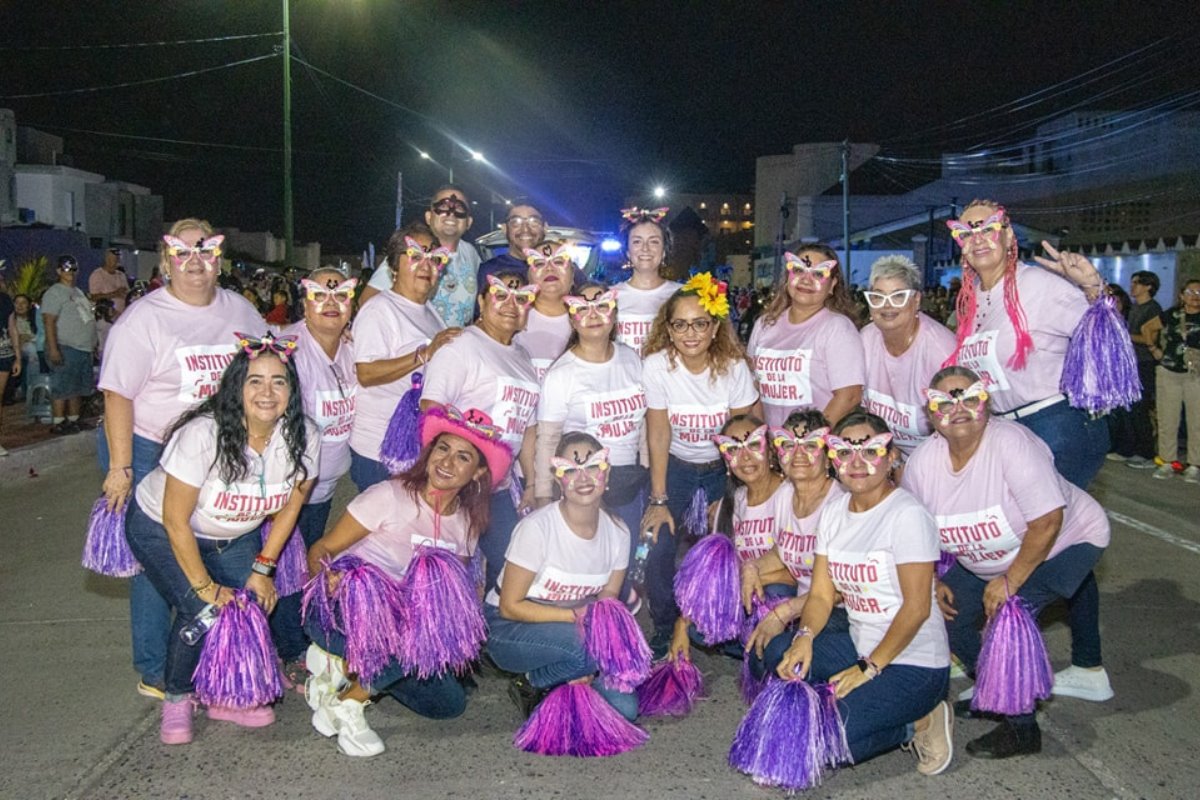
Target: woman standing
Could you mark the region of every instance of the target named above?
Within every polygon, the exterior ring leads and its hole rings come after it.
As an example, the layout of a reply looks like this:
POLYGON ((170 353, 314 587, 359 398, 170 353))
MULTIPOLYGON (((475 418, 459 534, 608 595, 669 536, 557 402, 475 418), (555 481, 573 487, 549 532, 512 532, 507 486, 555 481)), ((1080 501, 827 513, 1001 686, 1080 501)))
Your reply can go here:
POLYGON ((564 352, 572 331, 568 309, 563 299, 571 292, 574 273, 570 244, 566 242, 545 242, 537 247, 525 250, 528 281, 537 287, 536 299, 529 311, 524 329, 515 335, 514 342, 529 352, 539 383, 552 362, 564 352))
POLYGON ((932 318, 919 311, 922 300, 920 271, 911 260, 903 256, 884 256, 872 265, 868 290, 863 293, 873 321, 861 330, 861 335, 866 362, 866 384, 863 406, 887 421, 903 458, 932 432, 928 416, 924 413, 924 391, 929 381, 955 349, 955 335, 932 318))
POLYGON ((678 283, 661 277, 660 270, 670 254, 671 238, 669 229, 662 224, 668 211, 666 207, 645 210, 634 207, 622 210, 625 255, 632 272, 628 280, 613 286, 618 296, 617 340, 635 350, 640 351, 661 306, 682 286, 678 283))
POLYGON ((786 272, 771 301, 755 324, 747 349, 762 397, 767 421, 771 426, 780 426, 792 411, 801 406, 815 406, 834 424, 862 402, 865 371, 863 350, 856 327, 854 306, 843 280, 836 253, 825 244, 804 245, 797 253, 785 252, 786 272))
POLYGON ((751 412, 759 397, 754 382, 728 319, 729 308, 724 284, 714 281, 710 275, 702 272, 673 294, 659 311, 644 347, 643 381, 647 402, 646 427, 650 466, 650 496, 640 529, 654 540, 646 565, 648 598, 655 631, 650 644, 656 658, 666 654, 679 613, 673 593, 677 526, 699 492, 704 505, 718 498, 724 490, 726 466, 713 440, 730 417, 751 412))
MULTIPOLYGON (((937 584, 937 598, 948 629, 951 648, 972 676, 980 651, 979 627, 985 615, 990 618, 1012 594, 1024 598, 1033 615, 1058 598, 1074 599, 1072 615, 1087 615, 1087 624, 1072 623, 1072 666, 1055 677, 1055 693, 1105 701, 1113 695, 1101 658, 1098 604, 1083 586, 1095 583, 1093 570, 1109 541, 1109 526, 1102 506, 1055 471, 1052 455, 1045 443, 1024 426, 990 416, 987 393, 977 374, 962 367, 948 367, 933 376, 927 402, 938 434, 915 451, 904 473, 904 484, 937 517, 942 550, 956 554, 957 562, 937 584)), ((1041 738, 1034 713, 1005 719, 999 727, 967 744, 967 752, 981 758, 1002 758, 1041 751, 1041 738)), ((970 690, 959 697, 970 699, 970 690)))
POLYGON ((412 387, 413 376, 442 348, 456 337, 463 329, 447 329, 430 302, 440 272, 450 257, 424 223, 415 223, 393 233, 387 245, 387 257, 394 276, 391 290, 379 293, 379 299, 363 305, 354 323, 356 373, 360 389, 350 438, 351 458, 350 477, 360 491, 391 476, 380 459, 380 447, 394 412, 403 395, 412 387))
MULTIPOLYGON (((227 366, 216 393, 180 418, 168 431, 160 465, 140 483, 127 513, 126 532, 130 546, 152 584, 176 612, 168 648, 160 738, 164 744, 186 744, 192 740, 193 675, 201 654, 200 643, 188 644, 181 636, 182 630, 210 607, 233 601, 234 590, 245 586, 269 615, 277 600, 273 579, 276 563, 319 469, 320 433, 303 414, 296 368, 289 358, 295 347, 294 339, 275 339, 268 333, 261 340, 242 334, 239 340, 242 349, 227 366), (265 545, 257 531, 265 518, 274 515, 276 523, 265 545)), ((209 706, 208 717, 248 727, 262 727, 275 721, 270 705, 245 709, 209 706)))
POLYGON ((1142 338, 1155 343, 1151 350, 1152 355, 1159 360, 1156 376, 1158 431, 1158 453, 1163 462, 1154 473, 1154 477, 1164 479, 1174 475, 1173 463, 1178 460, 1178 433, 1182 406, 1186 406, 1187 466, 1183 472, 1184 481, 1200 484, 1200 280, 1189 280, 1182 290, 1179 304, 1143 325, 1142 338))
MULTIPOLYGON (((112 327, 103 356, 98 386, 105 392, 105 417, 97 454, 107 472, 103 487, 111 508, 121 508, 130 494, 158 463, 167 430, 180 415, 215 394, 224 371, 237 351, 235 331, 259 331, 264 324, 256 309, 237 294, 217 287, 223 240, 206 221, 190 218, 177 221, 164 237, 159 266, 166 282, 164 290, 151 293, 127 308, 112 327)), ((162 698, 170 622, 168 606, 143 573, 132 578, 130 593, 133 662, 141 677, 137 692, 154 698, 162 698)))
MULTIPOLYGON (((403 577, 417 548, 428 545, 450 551, 465 562, 471 557, 486 526, 491 483, 507 474, 512 455, 487 417, 473 408, 463 414, 451 407, 431 410, 423 417, 420 430, 421 452, 413 466, 402 474, 372 486, 352 501, 333 529, 309 548, 309 571, 316 576, 324 560, 350 554, 376 566, 397 581, 403 577)), ((307 700, 314 711, 311 724, 324 736, 337 736, 340 751, 351 756, 372 756, 384 752, 383 740, 368 725, 363 712, 373 695, 387 693, 419 715, 435 719, 455 718, 466 709, 466 691, 451 673, 422 678, 410 673, 394 658, 367 686, 345 671, 346 638, 343 632, 325 633, 313 618, 306 627, 313 640, 306 660, 313 675, 306 687, 307 700)))
MULTIPOLYGON (((0 425, 2 425, 3 411, 3 399, 6 394, 7 385, 10 375, 15 379, 20 377, 22 370, 22 345, 17 326, 17 316, 14 303, 3 289, 3 279, 0 277, 0 425)), ((9 455, 7 451, 0 445, 0 457, 9 455)))
POLYGON ((841 420, 828 441, 828 451, 846 494, 824 507, 818 525, 811 587, 794 640, 776 670, 781 679, 833 683, 853 762, 857 764, 903 744, 912 745, 919 757, 918 772, 930 777, 947 769, 952 757, 952 713, 944 699, 949 683, 949 650, 944 622, 932 612, 934 567, 939 557, 937 526, 931 516, 911 494, 894 486, 890 477, 897 455, 886 424, 878 416, 856 411, 841 420), (838 593, 842 595, 849 617, 849 633, 825 629, 838 593))
MULTIPOLYGON (((563 435, 552 462, 562 499, 530 514, 514 529, 497 587, 486 596, 485 613, 489 629, 488 652, 499 667, 519 674, 510 687, 510 695, 527 716, 544 692, 562 683, 591 678, 598 670, 584 648, 577 621, 592 601, 616 597, 624 580, 630 538, 622 523, 601 508, 609 468, 608 453, 594 438, 580 431, 563 435)), ((601 678, 593 685, 622 716, 632 721, 637 715, 637 695, 607 687, 601 678)))

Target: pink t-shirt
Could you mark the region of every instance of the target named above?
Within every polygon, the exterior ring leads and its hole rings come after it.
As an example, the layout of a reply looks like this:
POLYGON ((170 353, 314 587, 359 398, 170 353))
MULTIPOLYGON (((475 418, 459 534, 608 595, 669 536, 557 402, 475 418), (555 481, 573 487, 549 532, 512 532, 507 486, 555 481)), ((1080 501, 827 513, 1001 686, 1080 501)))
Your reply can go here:
POLYGON ((564 352, 571 330, 568 313, 553 317, 544 315, 535 308, 530 308, 525 328, 514 336, 514 343, 524 348, 528 353, 535 368, 537 379, 540 384, 549 366, 564 352))
POLYGON ((1015 351, 1015 330, 1005 310, 1004 293, 1005 278, 989 291, 978 291, 974 331, 969 332, 956 362, 977 372, 985 381, 993 410, 1001 413, 1060 394, 1060 380, 1069 340, 1089 305, 1081 290, 1065 279, 1040 267, 1018 264, 1016 276, 1019 299, 1024 311, 1034 346, 1027 356, 1024 370, 1014 370, 1006 365, 1015 351))
POLYGON ((861 335, 866 362, 866 383, 863 406, 886 421, 894 436, 895 443, 907 455, 933 431, 926 411, 922 390, 928 387, 930 380, 954 350, 956 336, 944 326, 922 313, 918 317, 919 321, 916 336, 906 352, 897 357, 887 351, 882 334, 873 322, 861 330, 861 335))
MULTIPOLYGON (((463 411, 473 408, 486 412, 502 432, 502 440, 512 448, 514 456, 519 453, 526 426, 533 423, 540 392, 533 364, 524 348, 514 344, 506 346, 493 339, 477 326, 471 326, 455 339, 438 350, 427 366, 422 398, 443 405, 452 405, 463 411)), ((507 488, 507 482, 497 482, 496 489, 507 488)))
POLYGON ((802 518, 796 516, 794 510, 794 486, 788 481, 775 496, 778 532, 776 538, 776 552, 797 583, 797 596, 808 592, 810 587, 819 519, 823 509, 846 493, 838 481, 830 481, 828 490, 822 501, 812 513, 802 518))
POLYGON ((766 421, 769 425, 782 426, 788 415, 797 408, 809 406, 824 410, 836 389, 862 385, 866 383, 863 347, 855 325, 843 315, 823 308, 801 324, 790 323, 786 312, 771 326, 761 317, 756 323, 747 348, 762 397, 766 421))
MULTIPOLYGON (((572 608, 580 606, 603 591, 614 571, 627 569, 630 535, 622 522, 607 512, 600 513, 596 534, 592 539, 583 539, 570 529, 562 515, 558 501, 533 512, 518 523, 513 532, 505 557, 506 565, 498 577, 497 586, 503 585, 508 562, 534 573, 534 579, 526 595, 527 599, 558 606, 572 608)), ((495 588, 487 595, 487 603, 499 606, 499 591, 495 588)))
POLYGON ((1004 574, 1016 557, 1030 522, 1058 508, 1064 508, 1063 524, 1047 558, 1053 557, 1074 544, 1087 543, 1103 548, 1109 544, 1110 528, 1105 512, 1098 502, 1063 478, 1055 468, 1051 450, 1038 436, 1018 422, 993 417, 989 420, 980 445, 962 470, 954 473, 946 440, 936 434, 915 450, 903 472, 903 483, 937 518, 942 550, 955 553, 960 564, 974 574, 988 579, 1004 574))
POLYGON ((397 580, 403 576, 417 546, 439 547, 466 559, 474 553, 477 544, 469 538, 469 519, 461 505, 455 514, 443 516, 435 526, 435 513, 418 493, 414 499, 396 478, 372 485, 348 504, 346 512, 370 532, 343 552, 356 556, 379 567, 397 580))
MULTIPOLYGON (((276 426, 261 456, 248 447, 245 452, 248 468, 247 474, 235 482, 227 483, 221 479, 217 463, 217 426, 212 416, 200 416, 180 428, 166 445, 159 464, 136 488, 137 503, 149 517, 161 523, 167 475, 200 490, 190 522, 193 531, 198 537, 224 540, 235 539, 257 528, 264 519, 279 512, 286 504, 301 476, 290 477, 292 466, 281 426, 276 426)), ((319 431, 311 421, 306 419, 306 449, 302 460, 309 480, 318 475, 321 444, 319 431)))
POLYGON ((207 306, 191 306, 178 299, 168 290, 152 292, 128 308, 116 321, 106 343, 99 383, 101 389, 114 392, 133 401, 135 434, 160 443, 172 422, 183 413, 216 392, 224 370, 236 352, 235 331, 260 336, 268 329, 260 314, 245 298, 233 292, 217 288, 213 302, 207 306))
POLYGON ((734 496, 733 525, 733 540, 740 563, 755 560, 773 549, 776 543, 779 516, 778 512, 780 495, 790 494, 790 483, 785 480, 765 502, 755 506, 748 506, 748 489, 743 486, 737 489, 734 496))
POLYGON ((683 285, 673 281, 666 281, 656 289, 648 290, 637 289, 627 281, 617 284, 613 287, 617 292, 618 309, 616 327, 618 341, 640 352, 643 343, 648 336, 653 322, 660 308, 683 285))
MULTIPOLYGON (((418 304, 391 290, 385 290, 361 308, 353 325, 356 363, 364 363, 392 359, 413 352, 420 344, 426 344, 446 326, 430 303, 418 304)), ((390 383, 361 387, 357 395, 355 416, 350 437, 350 446, 356 453, 373 460, 379 460, 379 449, 396 406, 411 386, 412 372, 390 383)))
MULTIPOLYGON (((849 508, 850 494, 845 494, 825 504, 819 521, 815 554, 827 556, 830 577, 843 598, 849 617, 851 635, 859 655, 869 655, 884 637, 904 602, 897 565, 909 563, 934 563, 939 557, 937 526, 931 515, 913 496, 903 489, 895 489, 879 504, 866 512, 852 512, 849 508)), ((933 596, 934 584, 930 579, 930 613, 910 642, 892 662, 927 668, 943 668, 949 666, 949 649, 945 624, 933 596)))
POLYGON ((88 282, 88 294, 106 294, 116 291, 122 292, 117 296, 109 299, 113 304, 115 309, 119 314, 125 307, 125 299, 129 289, 129 283, 126 273, 119 270, 110 273, 102 267, 94 270, 90 275, 88 282))
POLYGON ((355 417, 356 395, 359 389, 356 376, 354 346, 350 342, 340 341, 335 357, 331 360, 309 331, 305 323, 301 320, 285 330, 284 335, 297 335, 298 343, 295 361, 300 382, 304 412, 321 430, 321 453, 320 476, 308 499, 308 503, 320 503, 332 496, 339 479, 349 471, 351 461, 350 434, 355 417))

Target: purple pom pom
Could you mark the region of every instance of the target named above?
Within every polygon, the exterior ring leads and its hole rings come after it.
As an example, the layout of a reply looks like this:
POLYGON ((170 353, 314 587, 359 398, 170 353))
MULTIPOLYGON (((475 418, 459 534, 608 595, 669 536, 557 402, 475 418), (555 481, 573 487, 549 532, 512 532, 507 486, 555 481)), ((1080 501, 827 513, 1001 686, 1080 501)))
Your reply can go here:
POLYGON ((652 654, 636 621, 623 604, 615 598, 607 598, 592 603, 586 610, 581 620, 585 650, 596 663, 606 685, 622 692, 632 691, 648 677, 652 654))
POLYGON ((402 395, 390 420, 379 449, 380 461, 391 474, 395 475, 409 468, 415 461, 420 451, 419 421, 420 417, 420 401, 423 383, 423 374, 415 371, 411 376, 411 388, 402 395))
POLYGON ((266 616, 248 591, 240 590, 221 609, 215 622, 203 641, 200 658, 193 676, 197 696, 203 704, 238 708, 249 708, 270 703, 283 695, 283 681, 266 616))
POLYGON ((649 738, 647 733, 621 716, 594 688, 587 684, 563 684, 551 691, 514 736, 514 745, 520 750, 543 755, 589 757, 605 757, 619 754, 641 746, 649 738))
POLYGON ((771 597, 761 600, 757 596, 753 599, 752 612, 742 624, 741 641, 746 650, 743 654, 742 664, 738 679, 739 692, 744 702, 748 705, 754 701, 770 676, 766 674, 763 679, 755 679, 750 668, 751 651, 747 647, 750 638, 757 626, 776 608, 791 599, 787 597, 771 597))
MULTIPOLYGON (((405 610, 400 600, 399 586, 388 575, 375 565, 354 559, 357 564, 344 570, 335 592, 335 606, 337 627, 345 634, 346 646, 345 658, 350 672, 356 674, 363 684, 369 685, 372 679, 400 655, 402 644, 402 631, 405 621, 405 610)), ((334 569, 338 569, 346 559, 342 558, 332 564, 334 569)))
POLYGON ((99 574, 111 577, 131 577, 142 571, 141 565, 136 561, 125 536, 125 509, 108 511, 106 496, 101 496, 93 506, 89 519, 82 559, 83 567, 99 574))
POLYGON ((1142 397, 1142 387, 1138 376, 1136 355, 1125 323, 1117 309, 1115 297, 1106 295, 1090 305, 1072 334, 1064 362, 1060 385, 1073 407, 1084 409, 1095 415, 1102 415, 1118 407, 1129 407, 1142 397))
POLYGON ((743 654, 742 662, 737 679, 739 694, 743 702, 747 705, 752 705, 770 678, 769 673, 759 680, 754 677, 750 667, 750 651, 746 650, 743 654))
POLYGON ((957 556, 952 552, 943 550, 940 554, 939 559, 935 567, 936 577, 940 580, 957 562, 957 556))
POLYGON ((734 639, 739 636, 743 616, 741 604, 739 567, 733 542, 723 535, 713 534, 702 538, 691 549, 683 560, 674 579, 675 598, 682 614, 692 621, 709 645, 734 639))
POLYGON ((405 667, 422 679, 449 671, 460 672, 477 657, 487 635, 486 626, 469 571, 454 553, 434 547, 420 546, 411 560, 400 584, 401 600, 406 610, 407 620, 401 635, 400 661, 405 667))
POLYGON ((695 491, 683 518, 683 526, 694 536, 699 537, 703 536, 709 532, 708 519, 708 505, 707 496, 703 488, 698 487, 695 491))
MULTIPOLYGON (((287 596, 304 590, 309 578, 307 563, 307 556, 303 543, 303 538, 297 527, 289 537, 279 557, 274 582, 279 597, 287 596)), ((265 545, 271 530, 272 520, 268 519, 261 527, 261 540, 265 545)))
POLYGON ((1042 636, 1034 619, 1018 596, 1011 596, 985 625, 982 646, 976 668, 976 681, 971 705, 973 709, 1004 715, 1032 714, 1038 700, 1049 698, 1053 684, 1053 674, 1042 636))
POLYGON ((697 701, 704 693, 703 676, 699 669, 686 659, 678 658, 674 661, 664 661, 654 667, 646 681, 637 688, 639 712, 642 716, 685 716, 691 712, 697 701))
POLYGON ((853 763, 853 758, 847 741, 845 727, 841 717, 836 694, 836 687, 827 682, 814 686, 821 700, 821 735, 825 756, 825 764, 831 768, 853 763))

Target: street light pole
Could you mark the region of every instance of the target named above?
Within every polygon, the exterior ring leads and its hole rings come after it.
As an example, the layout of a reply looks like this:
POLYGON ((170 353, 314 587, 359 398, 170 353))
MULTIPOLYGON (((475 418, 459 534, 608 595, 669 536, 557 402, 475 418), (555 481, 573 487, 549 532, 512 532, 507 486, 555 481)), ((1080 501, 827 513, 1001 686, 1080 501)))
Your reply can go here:
POLYGON ((283 156, 284 228, 285 250, 285 268, 293 265, 294 245, 294 217, 293 194, 291 102, 290 37, 290 25, 289 0, 282 0, 283 42, 283 156))

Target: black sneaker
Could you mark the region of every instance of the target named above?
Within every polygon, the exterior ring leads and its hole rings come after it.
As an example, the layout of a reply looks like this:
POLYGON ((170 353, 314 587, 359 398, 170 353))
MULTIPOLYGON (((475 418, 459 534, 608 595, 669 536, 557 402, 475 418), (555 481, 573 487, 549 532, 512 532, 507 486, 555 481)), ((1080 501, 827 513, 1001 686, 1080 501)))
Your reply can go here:
POLYGON ((1002 759, 1020 755, 1035 754, 1041 752, 1041 741, 1040 728, 1035 724, 1027 726, 1016 726, 1006 719, 990 732, 966 744, 966 751, 974 757, 986 759, 1002 759))
POLYGON ((658 661, 665 658, 670 647, 673 636, 672 631, 656 631, 649 641, 649 646, 651 650, 653 660, 658 661))
POLYGON ((518 675, 510 681, 508 689, 509 696, 523 716, 528 719, 534 710, 547 694, 547 690, 535 688, 524 675, 518 675))

